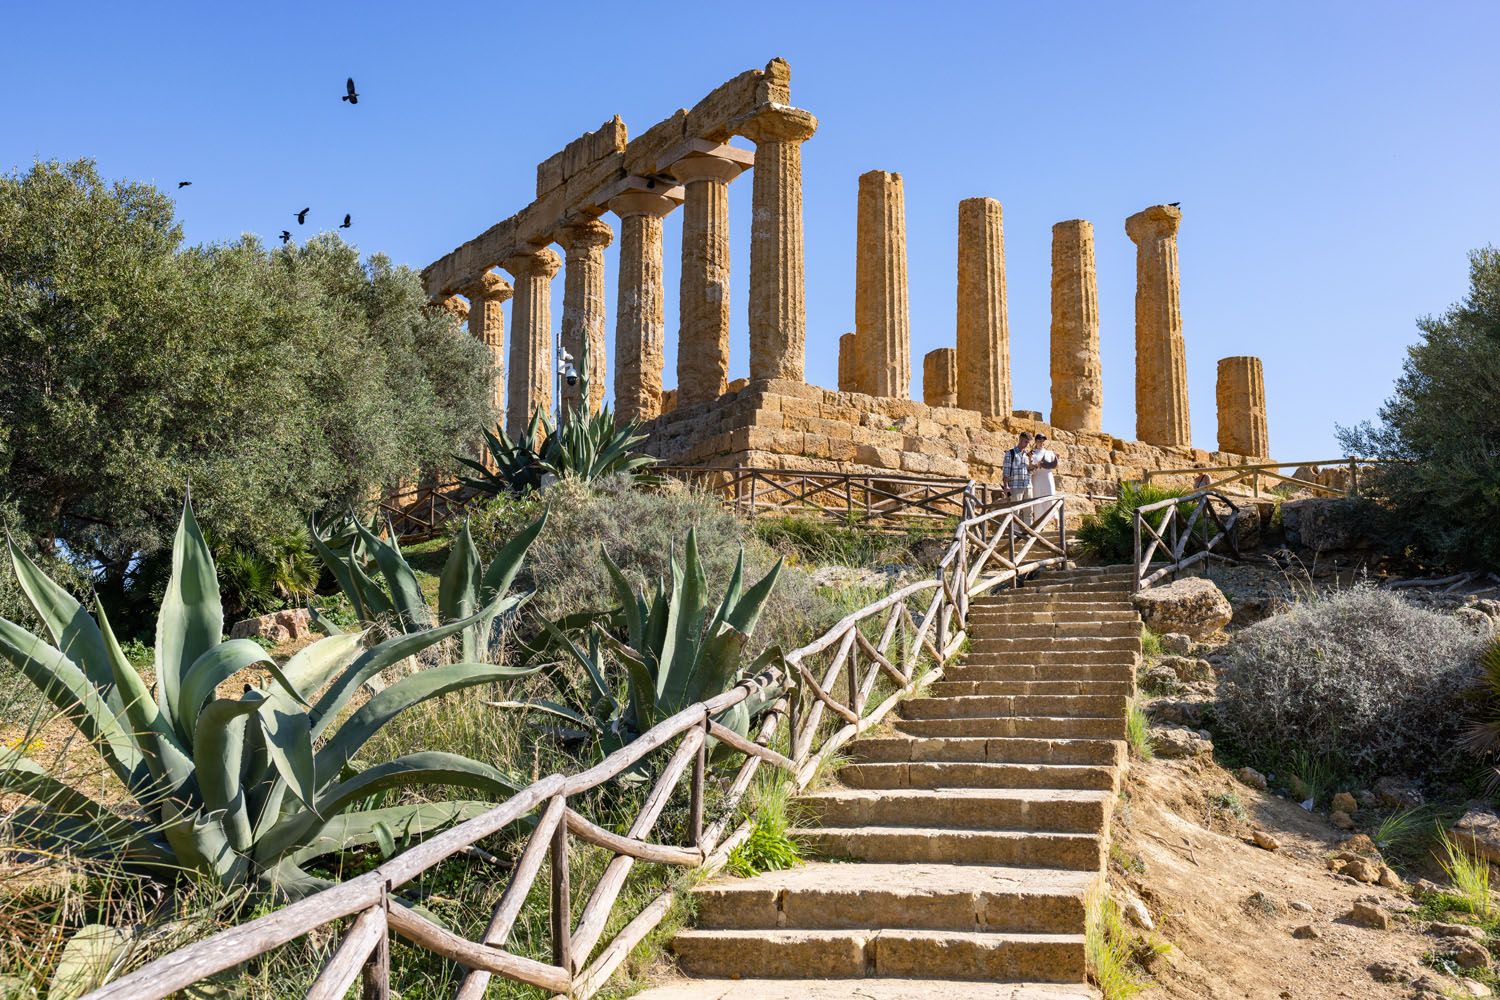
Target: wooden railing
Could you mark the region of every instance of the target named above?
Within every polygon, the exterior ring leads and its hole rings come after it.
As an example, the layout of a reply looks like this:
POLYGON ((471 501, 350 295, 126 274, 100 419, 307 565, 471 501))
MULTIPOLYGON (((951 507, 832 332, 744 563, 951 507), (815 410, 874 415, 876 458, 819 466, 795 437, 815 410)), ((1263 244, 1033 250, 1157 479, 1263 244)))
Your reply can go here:
POLYGON ((454 482, 419 486, 387 494, 374 503, 374 508, 384 520, 388 521, 396 537, 404 542, 421 541, 438 535, 450 519, 461 515, 476 503, 486 499, 485 495, 460 483, 454 482))
POLYGON ((867 473, 737 467, 656 466, 650 471, 686 481, 721 496, 733 509, 749 516, 778 516, 809 514, 871 527, 897 527, 914 524, 933 525, 996 508, 1007 501, 1008 494, 1003 486, 980 484, 966 480, 911 476, 877 472, 867 473))
POLYGON ((1218 554, 1215 550, 1221 546, 1238 556, 1236 529, 1241 509, 1231 500, 1215 490, 1201 490, 1184 496, 1171 498, 1137 508, 1134 514, 1134 540, 1135 590, 1145 589, 1166 576, 1218 554), (1152 563, 1160 554, 1166 564, 1152 571, 1152 563))
POLYGON ((1360 469, 1398 463, 1394 460, 1383 460, 1342 457, 1329 460, 1150 470, 1145 470, 1143 478, 1147 482, 1175 477, 1194 477, 1208 473, 1210 480, 1202 489, 1217 490, 1232 484, 1247 484, 1252 496, 1261 497, 1263 484, 1284 484, 1325 496, 1358 496, 1360 489, 1360 469), (1303 470, 1309 470, 1318 475, 1326 475, 1328 482, 1320 482, 1306 477, 1303 470), (1283 474, 1282 469, 1295 469, 1291 475, 1283 474))
POLYGON ((467 969, 456 997, 479 999, 492 975, 583 999, 599 991, 632 949, 665 917, 673 891, 664 891, 625 924, 610 942, 599 945, 626 879, 637 860, 715 872, 753 829, 749 818, 734 826, 742 801, 760 765, 778 767, 800 791, 837 749, 878 722, 904 697, 939 675, 964 642, 970 598, 1041 567, 1067 562, 1063 496, 1052 496, 986 512, 961 521, 934 578, 910 584, 848 615, 819 638, 785 655, 784 662, 738 684, 726 693, 678 712, 586 771, 546 776, 489 811, 427 839, 369 872, 175 951, 87 995, 90 1000, 155 1000, 258 958, 316 929, 352 918, 306 996, 326 1000, 340 997, 361 978, 365 997, 389 997, 391 933, 467 969), (480 941, 470 941, 435 923, 398 898, 395 891, 450 857, 523 820, 534 824, 480 941), (578 811, 586 794, 657 754, 666 757, 626 833, 607 830, 578 811), (509 937, 544 863, 550 861, 550 962, 507 951, 509 937), (576 919, 571 912, 574 837, 613 855, 576 919), (749 740, 720 725, 716 719, 727 709, 767 689, 781 695, 749 740), (665 843, 652 834, 668 802, 685 797, 688 813, 686 844, 665 843), (745 758, 733 772, 710 773, 705 745, 713 738, 745 758))

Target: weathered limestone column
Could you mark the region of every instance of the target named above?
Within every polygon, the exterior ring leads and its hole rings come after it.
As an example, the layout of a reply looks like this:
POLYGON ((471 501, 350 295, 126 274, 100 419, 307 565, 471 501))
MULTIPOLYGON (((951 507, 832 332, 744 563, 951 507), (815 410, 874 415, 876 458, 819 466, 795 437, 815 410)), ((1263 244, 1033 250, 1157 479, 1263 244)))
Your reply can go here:
MULTIPOLYGON (((556 237, 565 250, 565 277, 563 315, 560 334, 562 347, 577 360, 577 366, 581 372, 584 343, 588 343, 590 364, 588 374, 591 389, 586 411, 593 414, 602 404, 606 388, 605 293, 604 250, 613 240, 612 228, 600 219, 579 221, 563 230, 556 237)), ((570 387, 563 382, 561 414, 565 417, 578 406, 581 384, 570 387)))
POLYGON ((469 299, 468 322, 471 335, 486 345, 491 355, 493 386, 493 405, 496 413, 502 412, 505 398, 504 327, 503 303, 512 297, 512 285, 495 272, 487 271, 478 281, 461 289, 461 293, 469 299))
POLYGON ((500 264, 516 279, 512 319, 514 326, 507 386, 506 432, 514 438, 525 431, 535 410, 540 409, 546 414, 550 413, 555 364, 551 349, 551 314, 550 303, 551 281, 561 267, 561 258, 551 249, 543 248, 532 252, 513 256, 500 264))
POLYGON ((1160 446, 1189 446, 1191 441, 1176 237, 1181 218, 1180 209, 1159 204, 1127 218, 1125 225, 1127 234, 1137 246, 1136 341, 1137 437, 1143 442, 1160 446))
POLYGON ((735 131, 757 144, 753 179, 749 301, 750 379, 771 378, 804 381, 806 321, 801 146, 816 131, 817 119, 807 111, 782 105, 767 105, 735 125, 735 131))
POLYGON ((958 406, 988 416, 1009 416, 1011 409, 1011 390, 1002 207, 998 201, 988 198, 969 198, 959 203, 958 244, 958 284, 956 353, 958 406))
POLYGON ((857 335, 853 332, 848 332, 841 335, 838 342, 838 391, 843 392, 860 392, 857 349, 857 335))
POLYGON ((923 364, 923 402, 929 406, 957 407, 961 405, 960 397, 961 380, 959 374, 957 350, 953 348, 940 348, 925 354, 923 364))
POLYGON ((857 228, 856 315, 857 352, 860 390, 871 395, 910 398, 910 338, 903 186, 900 174, 876 170, 859 176, 857 228))
POLYGON ((728 183, 744 169, 751 154, 725 146, 714 147, 704 143, 692 143, 688 154, 672 163, 669 172, 685 187, 680 288, 677 405, 682 407, 718 398, 726 391, 729 360, 729 278, 728 183))
POLYGON ((1058 428, 1073 431, 1099 432, 1102 428, 1102 368, 1100 358, 1097 277, 1092 224, 1085 220, 1068 220, 1053 226, 1051 296, 1051 423, 1058 428))
POLYGON ((663 229, 662 218, 682 201, 682 188, 668 188, 656 182, 642 180, 609 201, 608 206, 621 219, 620 273, 618 278, 615 345, 614 400, 617 421, 651 420, 661 413, 664 354, 664 308, 662 244, 663 229))
POLYGON ((442 311, 453 317, 460 324, 466 323, 469 315, 469 305, 464 299, 457 295, 450 295, 429 301, 429 308, 442 311))
POLYGON ((1218 361, 1216 391, 1219 451, 1259 458, 1269 457, 1268 421, 1261 359, 1251 356, 1236 356, 1222 359, 1218 361))

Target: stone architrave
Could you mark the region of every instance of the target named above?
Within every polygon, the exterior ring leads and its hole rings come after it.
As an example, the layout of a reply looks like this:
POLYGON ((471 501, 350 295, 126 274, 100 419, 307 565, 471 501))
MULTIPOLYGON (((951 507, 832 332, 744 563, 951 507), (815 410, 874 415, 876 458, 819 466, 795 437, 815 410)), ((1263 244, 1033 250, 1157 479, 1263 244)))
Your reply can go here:
POLYGON ((753 179, 749 303, 750 379, 805 380, 806 315, 801 146, 816 131, 817 119, 807 111, 782 105, 767 105, 736 124, 734 131, 756 143, 753 179))
POLYGON ((667 170, 685 189, 680 286, 677 405, 681 407, 716 399, 725 392, 728 378, 730 314, 729 290, 730 270, 728 184, 753 161, 753 153, 696 139, 667 170))
MULTIPOLYGON (((581 373, 585 342, 589 349, 589 381, 590 397, 587 402, 587 413, 596 412, 602 404, 606 389, 605 292, 604 250, 613 240, 613 231, 607 223, 597 218, 573 224, 558 233, 558 242, 565 250, 565 275, 563 313, 560 336, 562 346, 575 360, 575 365, 581 373)), ((564 380, 561 386, 562 402, 560 412, 565 418, 579 407, 582 383, 569 387, 564 380)))
POLYGON ((910 337, 903 181, 899 174, 876 170, 860 175, 858 191, 856 297, 856 328, 860 391, 875 396, 910 398, 910 337))
POLYGON ((491 271, 485 273, 479 281, 460 290, 469 299, 468 320, 470 334, 488 347, 492 365, 492 399, 496 414, 503 412, 505 392, 504 329, 503 303, 512 297, 512 285, 499 275, 491 271))
POLYGON ((923 360, 923 401, 928 406, 954 407, 960 405, 958 358, 956 348, 940 348, 927 353, 923 360))
POLYGON ((857 335, 853 332, 846 332, 840 336, 838 343, 838 352, 837 387, 840 392, 860 392, 857 349, 857 335))
POLYGON ((1011 411, 1011 391, 1002 205, 992 198, 969 198, 959 203, 958 232, 957 319, 956 357, 958 406, 988 416, 1004 416, 1011 411))
POLYGON ((1219 450, 1242 456, 1262 458, 1270 456, 1262 361, 1255 356, 1236 356, 1222 359, 1218 362, 1216 392, 1219 450))
POLYGON ((551 281, 561 267, 561 258, 549 248, 540 248, 532 252, 511 257, 501 263, 501 267, 515 278, 515 288, 512 315, 513 332, 507 386, 506 432, 514 438, 525 432, 535 410, 550 415, 555 364, 551 348, 551 281))
POLYGON ((1158 204, 1126 219, 1126 233, 1137 246, 1136 341, 1137 439, 1152 445, 1187 447, 1191 443, 1184 340, 1180 304, 1180 285, 1176 235, 1182 218, 1179 208, 1158 204))
POLYGON ((684 199, 682 189, 643 178, 631 178, 628 187, 609 201, 609 207, 621 220, 620 270, 617 291, 614 380, 614 405, 618 422, 651 420, 661 413, 665 338, 662 241, 664 217, 684 199))
POLYGON ((1068 220, 1053 226, 1051 296, 1051 423, 1058 428, 1073 431, 1098 432, 1102 429, 1102 367, 1100 357, 1097 277, 1092 224, 1085 220, 1068 220))

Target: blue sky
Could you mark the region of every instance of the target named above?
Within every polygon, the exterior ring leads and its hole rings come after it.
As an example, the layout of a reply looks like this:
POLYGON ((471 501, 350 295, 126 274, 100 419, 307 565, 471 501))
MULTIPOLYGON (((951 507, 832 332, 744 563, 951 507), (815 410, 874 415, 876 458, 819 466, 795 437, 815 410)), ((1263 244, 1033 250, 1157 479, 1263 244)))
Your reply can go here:
MULTIPOLYGON (((733 75, 780 55, 791 62, 793 100, 821 118, 819 133, 804 147, 810 382, 834 385, 837 336, 853 326, 856 176, 876 167, 905 175, 915 372, 925 351, 954 343, 957 202, 988 195, 1004 203, 1015 406, 1047 410, 1050 225, 1081 216, 1096 226, 1107 431, 1133 437, 1133 248, 1123 232, 1124 217, 1154 202, 1181 201, 1184 215, 1179 244, 1194 444, 1215 446, 1214 364, 1228 354, 1264 358, 1273 453, 1289 461, 1333 456, 1333 425, 1372 417, 1397 373, 1418 316, 1442 311, 1466 291, 1466 252, 1500 233, 1500 139, 1492 73, 1500 10, 1494 3, 1012 4, 755 3, 625 8, 618 4, 52 4, 3 0, 0 39, 0 170, 26 169, 34 158, 95 157, 106 176, 192 184, 177 200, 190 242, 330 228, 350 211, 359 247, 420 267, 531 200, 537 162, 618 112, 634 135, 733 75), (364 94, 357 109, 337 101, 350 73, 364 94), (314 209, 301 230, 290 216, 305 205, 314 209)), ((750 177, 732 185, 732 377, 745 374, 750 177)), ((674 382, 677 216, 666 227, 669 386, 674 382)), ((554 320, 560 316, 562 277, 554 288, 554 320)))

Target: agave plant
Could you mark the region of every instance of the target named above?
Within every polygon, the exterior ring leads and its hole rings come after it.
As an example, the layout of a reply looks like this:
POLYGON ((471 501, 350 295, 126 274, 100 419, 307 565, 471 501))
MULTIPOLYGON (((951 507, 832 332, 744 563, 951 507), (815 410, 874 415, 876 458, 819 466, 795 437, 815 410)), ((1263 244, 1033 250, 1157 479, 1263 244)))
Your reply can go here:
POLYGON ((159 612, 155 651, 155 696, 125 656, 100 605, 92 616, 13 544, 8 545, 15 573, 51 642, 0 618, 1 652, 87 737, 131 801, 110 807, 48 772, 18 750, 0 757, 0 791, 23 794, 38 803, 8 817, 16 842, 30 848, 117 861, 161 875, 190 869, 229 885, 260 883, 295 897, 321 885, 302 865, 321 854, 426 831, 489 807, 485 801, 452 801, 351 811, 385 790, 409 786, 456 786, 497 797, 511 794, 519 783, 490 765, 449 753, 417 752, 355 771, 352 759, 374 734, 401 712, 448 692, 509 680, 533 671, 465 662, 416 673, 388 687, 345 718, 340 717, 360 684, 382 669, 522 602, 500 588, 463 618, 365 647, 364 633, 336 634, 317 641, 280 666, 253 640, 222 641, 223 615, 214 562, 189 505, 185 505, 174 541, 170 581, 159 612), (237 698, 217 697, 216 688, 247 667, 269 676, 237 698))
MULTIPOLYGON (((607 618, 625 636, 622 640, 596 618, 586 626, 582 646, 571 637, 567 625, 544 623, 553 641, 583 668, 584 685, 574 685, 561 670, 555 675, 568 703, 537 700, 521 703, 499 703, 502 707, 536 709, 567 721, 578 735, 597 739, 606 752, 629 742, 663 719, 695 703, 714 697, 781 657, 781 651, 773 646, 745 665, 744 651, 783 566, 780 560, 758 583, 743 591, 743 550, 723 596, 710 619, 709 587, 699 556, 695 532, 689 531, 683 566, 672 557, 669 582, 658 579, 652 590, 637 592, 606 551, 600 550, 620 604, 607 618), (610 682, 610 659, 625 669, 624 685, 610 682)), ((744 736, 754 718, 778 698, 780 692, 772 687, 725 711, 717 721, 744 736)))
POLYGON ((594 480, 614 475, 632 475, 656 462, 653 457, 630 453, 647 436, 638 433, 639 422, 633 421, 617 426, 607 403, 596 413, 586 413, 591 381, 588 377, 590 350, 585 342, 579 382, 579 405, 570 411, 559 430, 539 409, 534 411, 529 426, 519 439, 512 439, 501 426, 484 433, 489 459, 488 463, 461 456, 455 457, 477 475, 461 479, 464 484, 486 494, 519 493, 539 487, 546 475, 594 480))
MULTIPOLYGON (((419 634, 436 624, 415 572, 403 556, 397 541, 381 538, 374 526, 365 526, 350 513, 327 533, 321 533, 314 518, 309 517, 308 528, 318 553, 350 601, 361 622, 396 621, 407 634, 419 634)), ((483 567, 466 521, 455 540, 440 578, 436 621, 449 622, 471 616, 479 609, 494 606, 494 598, 508 590, 521 566, 525 553, 546 525, 547 513, 510 540, 487 566, 483 567)), ((462 630, 462 658, 466 661, 488 661, 492 655, 496 612, 481 614, 473 624, 462 630)))

